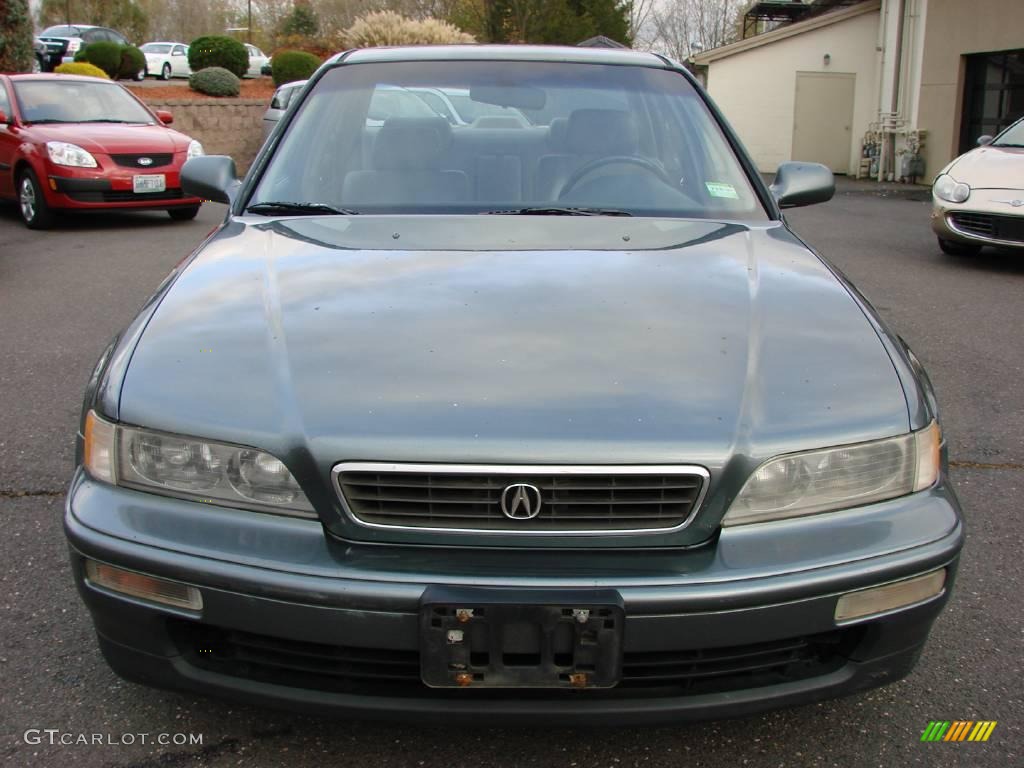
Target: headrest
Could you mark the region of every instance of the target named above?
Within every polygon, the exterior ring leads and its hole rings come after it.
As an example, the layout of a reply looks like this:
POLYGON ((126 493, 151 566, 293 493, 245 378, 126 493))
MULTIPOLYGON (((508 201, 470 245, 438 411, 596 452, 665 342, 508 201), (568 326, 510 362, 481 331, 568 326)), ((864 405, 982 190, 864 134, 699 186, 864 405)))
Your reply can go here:
POLYGON ((442 117, 403 118, 393 117, 386 120, 377 135, 373 150, 373 167, 378 170, 436 169, 441 167, 442 159, 451 142, 451 131, 449 123, 442 117))
POLYGON ((476 118, 473 122, 471 127, 475 128, 490 129, 521 129, 526 127, 522 119, 514 115, 491 115, 476 118))
POLYGON ((582 155, 632 155, 637 153, 639 143, 637 126, 632 115, 626 111, 610 109, 577 109, 569 114, 566 141, 566 150, 571 153, 582 155))
POLYGON ((568 132, 569 119, 566 117, 559 117, 551 120, 549 131, 549 146, 552 151, 557 152, 564 152, 566 149, 566 140, 568 132))

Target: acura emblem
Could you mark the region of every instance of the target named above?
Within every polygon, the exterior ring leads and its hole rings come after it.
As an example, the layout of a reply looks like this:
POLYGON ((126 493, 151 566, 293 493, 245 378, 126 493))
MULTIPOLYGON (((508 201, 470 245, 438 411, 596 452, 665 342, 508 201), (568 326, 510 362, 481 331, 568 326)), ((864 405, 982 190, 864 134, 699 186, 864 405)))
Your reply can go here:
POLYGON ((153 162, 152 158, 148 157, 138 157, 137 163, 141 166, 150 166, 153 162))
POLYGON ((525 520, 532 519, 539 514, 542 502, 540 490, 536 486, 528 484, 515 484, 505 487, 501 497, 501 508, 504 515, 510 519, 519 520, 525 520))

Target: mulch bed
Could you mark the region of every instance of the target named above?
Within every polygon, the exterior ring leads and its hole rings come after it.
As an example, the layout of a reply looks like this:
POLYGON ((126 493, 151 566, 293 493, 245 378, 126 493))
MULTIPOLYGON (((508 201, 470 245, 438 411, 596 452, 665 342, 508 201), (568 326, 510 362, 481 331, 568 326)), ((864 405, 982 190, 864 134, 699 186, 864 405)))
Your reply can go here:
MULTIPOLYGON (((135 86, 124 83, 136 95, 144 101, 215 101, 225 98, 206 95, 178 85, 170 86, 145 87, 135 86)), ((238 98, 269 101, 275 90, 274 82, 268 77, 262 77, 257 79, 242 81, 238 98)))

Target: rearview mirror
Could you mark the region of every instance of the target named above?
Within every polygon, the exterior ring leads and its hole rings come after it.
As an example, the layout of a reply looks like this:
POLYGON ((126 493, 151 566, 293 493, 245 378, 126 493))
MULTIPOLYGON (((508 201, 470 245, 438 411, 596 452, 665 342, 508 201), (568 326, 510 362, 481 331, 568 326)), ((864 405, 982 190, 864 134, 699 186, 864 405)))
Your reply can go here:
POLYGON ((188 160, 183 167, 181 173, 181 186, 186 193, 209 201, 230 204, 233 200, 241 183, 237 176, 236 165, 231 157, 221 155, 198 156, 188 160))
POLYGON ((770 190, 780 208, 800 207, 828 201, 833 197, 835 190, 834 175, 830 169, 820 163, 794 162, 780 164, 770 190))
POLYGON ((156 110, 156 114, 161 123, 168 125, 173 124, 173 116, 171 112, 164 110, 156 110))
POLYGON ((994 139, 993 135, 983 135, 977 138, 977 146, 986 146, 990 144, 994 139))

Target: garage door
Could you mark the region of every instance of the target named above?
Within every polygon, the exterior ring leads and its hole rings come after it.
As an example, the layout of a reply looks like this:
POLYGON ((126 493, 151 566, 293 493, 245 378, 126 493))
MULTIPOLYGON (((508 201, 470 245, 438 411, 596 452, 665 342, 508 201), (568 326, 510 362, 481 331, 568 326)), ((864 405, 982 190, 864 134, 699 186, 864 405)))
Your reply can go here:
POLYGON ((825 73, 797 72, 796 77, 796 92, 792 156, 794 160, 817 162, 824 164, 836 173, 846 174, 850 172, 851 136, 856 75, 852 73, 825 73))

